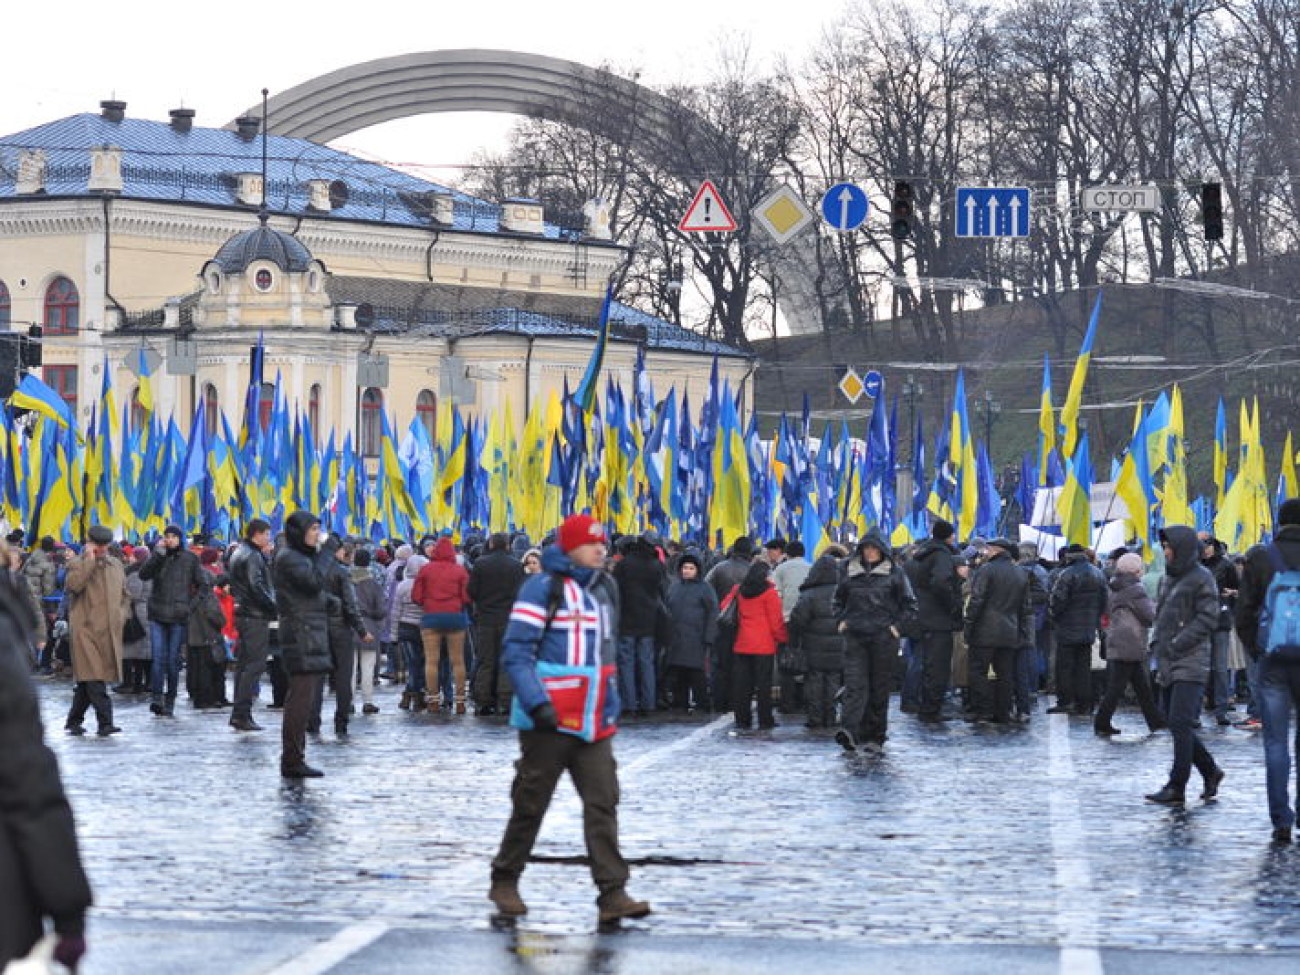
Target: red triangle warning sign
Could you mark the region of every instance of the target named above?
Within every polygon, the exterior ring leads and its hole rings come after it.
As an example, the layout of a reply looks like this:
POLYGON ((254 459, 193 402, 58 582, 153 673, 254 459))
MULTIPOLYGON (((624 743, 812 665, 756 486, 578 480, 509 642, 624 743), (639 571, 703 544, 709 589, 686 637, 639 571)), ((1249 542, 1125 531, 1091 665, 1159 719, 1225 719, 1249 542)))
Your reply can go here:
POLYGON ((718 190, 710 180, 706 180, 701 185, 689 207, 679 223, 678 228, 681 232, 731 232, 737 230, 737 224, 733 216, 724 203, 718 190))

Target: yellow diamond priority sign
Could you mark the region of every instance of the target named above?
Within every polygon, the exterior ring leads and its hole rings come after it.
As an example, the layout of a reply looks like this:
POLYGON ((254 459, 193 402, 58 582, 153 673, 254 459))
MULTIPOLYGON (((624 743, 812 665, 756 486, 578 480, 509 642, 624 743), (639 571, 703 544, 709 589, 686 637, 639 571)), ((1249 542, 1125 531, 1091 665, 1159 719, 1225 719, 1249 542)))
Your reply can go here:
POLYGON ((760 201, 754 211, 755 221, 779 244, 784 244, 796 236, 816 220, 816 216, 791 186, 782 184, 760 201))
POLYGON ((856 404, 865 392, 865 384, 854 368, 849 366, 838 385, 839 389, 851 404, 856 404))

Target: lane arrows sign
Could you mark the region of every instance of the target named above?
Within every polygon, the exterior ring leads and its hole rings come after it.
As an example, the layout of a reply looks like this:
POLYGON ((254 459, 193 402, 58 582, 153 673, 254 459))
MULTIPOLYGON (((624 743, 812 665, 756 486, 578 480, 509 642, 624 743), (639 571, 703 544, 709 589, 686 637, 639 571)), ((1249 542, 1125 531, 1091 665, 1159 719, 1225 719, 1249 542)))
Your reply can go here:
POLYGON ((955 235, 959 237, 1028 237, 1030 232, 1030 190, 1026 188, 1004 187, 991 187, 977 188, 957 188, 955 202, 955 235))

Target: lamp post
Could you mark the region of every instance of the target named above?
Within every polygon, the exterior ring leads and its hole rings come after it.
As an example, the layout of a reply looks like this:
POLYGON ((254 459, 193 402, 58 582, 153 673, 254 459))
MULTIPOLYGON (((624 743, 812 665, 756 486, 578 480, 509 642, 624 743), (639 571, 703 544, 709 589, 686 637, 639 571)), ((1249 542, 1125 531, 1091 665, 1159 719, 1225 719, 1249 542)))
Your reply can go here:
POLYGON ((670 310, 672 323, 680 325, 680 302, 683 285, 683 269, 679 260, 670 255, 660 273, 660 282, 663 292, 665 302, 670 310))
MULTIPOLYGON (((917 405, 923 400, 924 390, 923 385, 915 380, 913 374, 908 374, 901 387, 901 392, 908 405, 909 415, 909 428, 913 438, 916 425, 917 405)), ((914 462, 915 456, 909 456, 909 461, 914 462)), ((912 450, 913 454, 916 448, 914 443, 912 450)))
POLYGON ((991 391, 986 389, 982 398, 976 402, 977 409, 982 413, 985 427, 985 441, 991 464, 993 453, 992 433, 994 424, 1000 415, 1002 405, 995 400, 991 391))

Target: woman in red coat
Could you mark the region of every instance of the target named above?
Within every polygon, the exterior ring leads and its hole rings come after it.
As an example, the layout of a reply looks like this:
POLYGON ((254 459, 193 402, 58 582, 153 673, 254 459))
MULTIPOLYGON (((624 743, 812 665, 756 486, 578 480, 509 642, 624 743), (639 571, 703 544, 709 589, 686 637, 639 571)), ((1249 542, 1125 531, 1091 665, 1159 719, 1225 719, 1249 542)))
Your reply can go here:
POLYGON ((750 700, 757 694, 758 727, 763 730, 775 727, 772 711, 772 691, 774 675, 774 661, 778 644, 786 642, 787 634, 780 598, 770 579, 770 566, 765 560, 752 563, 741 583, 725 598, 721 608, 725 609, 732 600, 737 600, 737 630, 734 647, 732 696, 736 729, 749 729, 751 725, 750 700))
MULTIPOLYGON (((427 704, 431 707, 436 706, 440 659, 445 647, 453 678, 453 695, 456 714, 466 714, 466 667, 464 651, 467 622, 466 609, 469 604, 467 571, 457 561, 456 549, 450 538, 442 537, 437 542, 430 562, 421 569, 415 581, 411 594, 412 601, 422 608, 421 633, 425 656, 427 704)), ((444 706, 450 706, 452 702, 444 701, 444 706)))

